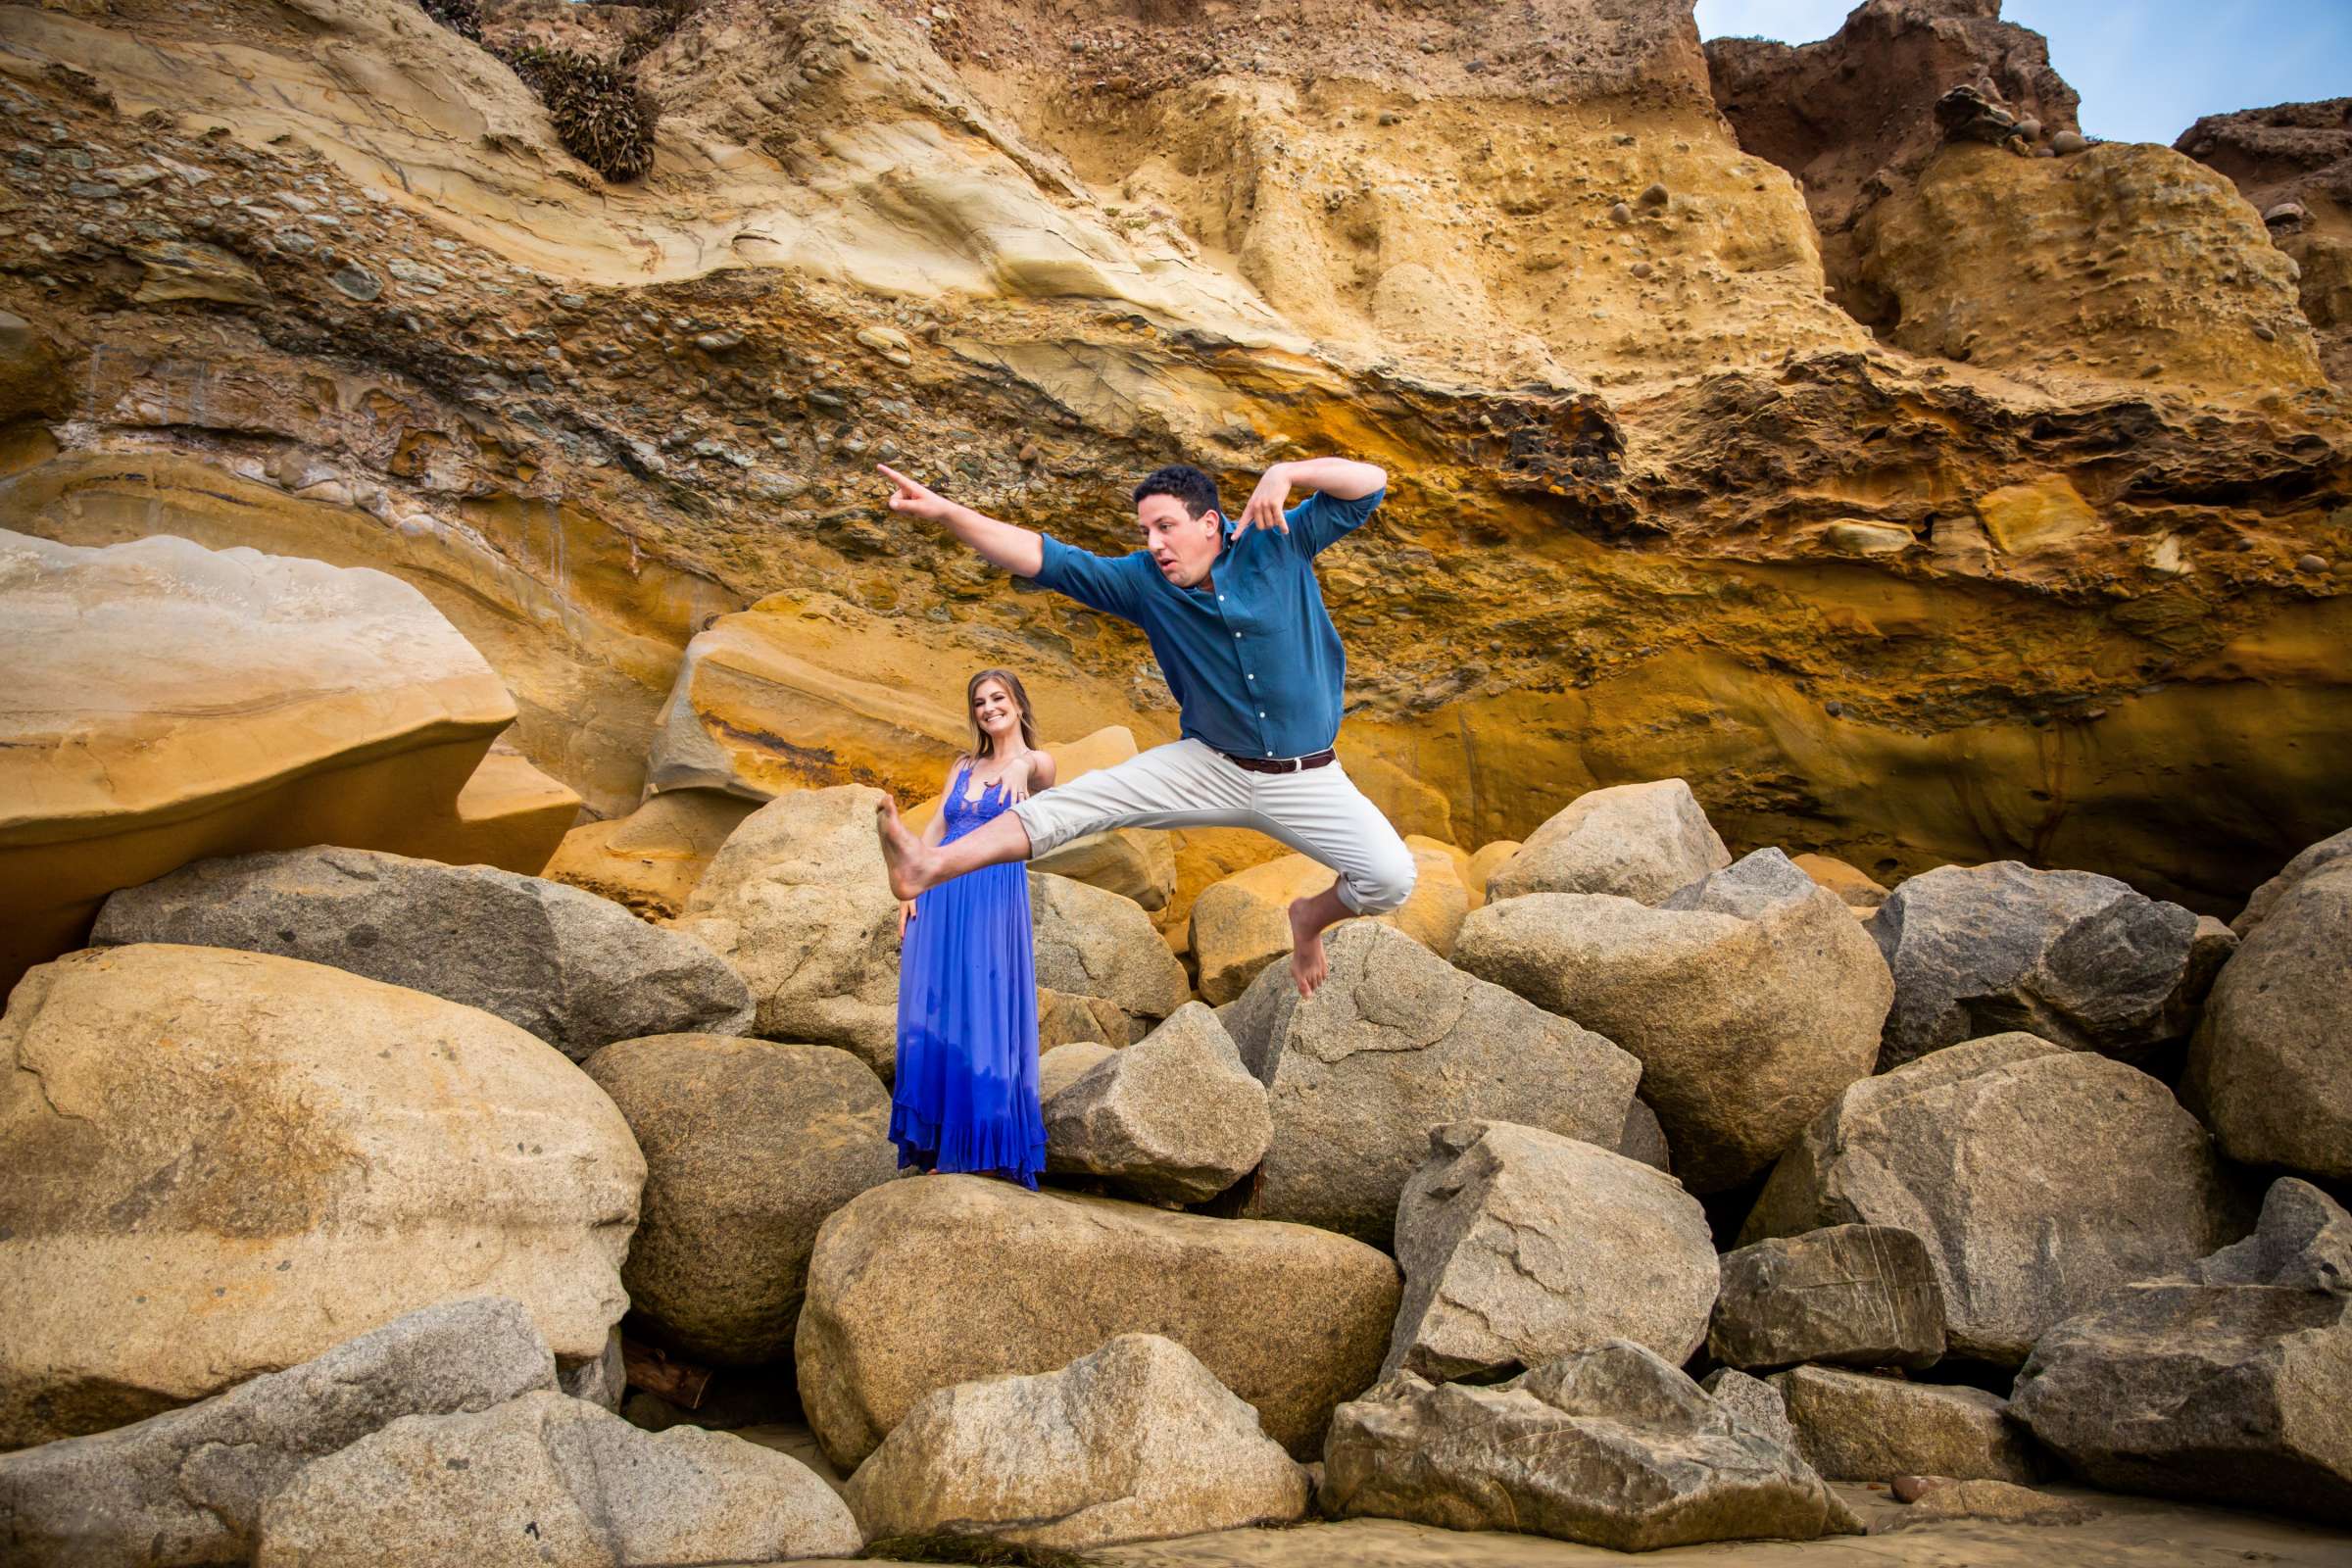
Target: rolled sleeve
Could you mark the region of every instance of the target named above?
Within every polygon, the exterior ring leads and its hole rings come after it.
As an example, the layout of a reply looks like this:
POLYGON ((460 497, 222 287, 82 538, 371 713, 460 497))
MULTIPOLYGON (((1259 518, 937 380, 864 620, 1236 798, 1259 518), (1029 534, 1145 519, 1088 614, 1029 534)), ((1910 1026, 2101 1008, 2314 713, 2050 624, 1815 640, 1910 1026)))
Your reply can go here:
POLYGON ((1311 558, 1364 523, 1385 499, 1385 487, 1361 498, 1345 499, 1317 491, 1285 514, 1290 536, 1311 558))
POLYGON ((1032 580, 1093 609, 1133 620, 1137 613, 1136 593, 1127 559, 1101 557, 1065 544, 1048 533, 1041 536, 1042 565, 1032 580))

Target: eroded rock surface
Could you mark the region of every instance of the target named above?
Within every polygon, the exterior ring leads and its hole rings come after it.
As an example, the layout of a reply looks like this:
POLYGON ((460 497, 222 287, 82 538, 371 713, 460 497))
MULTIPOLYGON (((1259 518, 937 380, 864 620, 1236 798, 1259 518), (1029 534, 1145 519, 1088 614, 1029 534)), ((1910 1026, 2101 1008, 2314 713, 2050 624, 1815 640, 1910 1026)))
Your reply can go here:
POLYGON ((1768 1381, 1781 1393, 1801 1452, 1826 1478, 1848 1481, 1886 1481, 1904 1473, 2031 1483, 2037 1473, 2024 1431, 2010 1417, 2008 1401, 1978 1388, 1913 1382, 1822 1366, 1802 1366, 1775 1375, 1768 1381))

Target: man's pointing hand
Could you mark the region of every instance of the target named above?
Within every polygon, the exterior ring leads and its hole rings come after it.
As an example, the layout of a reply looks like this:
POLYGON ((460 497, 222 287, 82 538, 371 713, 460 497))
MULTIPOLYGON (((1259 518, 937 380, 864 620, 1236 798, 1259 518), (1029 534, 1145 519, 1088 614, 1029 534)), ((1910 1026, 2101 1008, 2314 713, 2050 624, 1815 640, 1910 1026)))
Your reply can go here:
POLYGON ((890 510, 936 521, 945 520, 954 505, 924 486, 888 466, 877 464, 878 471, 892 482, 896 488, 888 503, 890 510))
POLYGON ((1293 483, 1288 465, 1278 464, 1264 471, 1239 518, 1242 529, 1256 528, 1289 532, 1284 511, 1293 483))

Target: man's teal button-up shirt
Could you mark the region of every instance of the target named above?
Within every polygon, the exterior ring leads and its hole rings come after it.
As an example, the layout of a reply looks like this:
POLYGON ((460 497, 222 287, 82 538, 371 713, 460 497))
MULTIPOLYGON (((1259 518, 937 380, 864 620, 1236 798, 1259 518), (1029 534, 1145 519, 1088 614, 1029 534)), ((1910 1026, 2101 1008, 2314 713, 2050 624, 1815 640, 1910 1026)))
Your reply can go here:
POLYGON ((1364 522, 1385 497, 1384 489, 1354 501, 1315 493, 1286 513, 1289 532, 1229 529, 1208 585, 1185 590, 1169 582, 1146 550, 1119 557, 1097 556, 1044 535, 1043 564, 1035 581, 1097 610, 1130 620, 1145 632, 1182 714, 1182 734, 1230 755, 1289 759, 1326 750, 1336 739, 1342 715, 1346 654, 1322 599, 1311 562, 1318 553, 1364 522))

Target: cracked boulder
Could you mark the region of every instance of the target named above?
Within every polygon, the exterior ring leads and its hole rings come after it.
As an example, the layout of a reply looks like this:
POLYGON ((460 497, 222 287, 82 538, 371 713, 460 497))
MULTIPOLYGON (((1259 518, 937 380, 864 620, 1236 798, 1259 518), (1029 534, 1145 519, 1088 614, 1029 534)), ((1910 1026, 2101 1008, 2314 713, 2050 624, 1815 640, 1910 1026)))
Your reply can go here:
POLYGON ((1717 1262, 1704 1210, 1679 1184, 1651 1167, 1585 1142, 1503 1122, 1471 1120, 1432 1128, 1429 1157, 1406 1184, 1398 1205, 1395 1249, 1406 1281, 1384 1373, 1404 1370, 1435 1381, 1487 1378, 1618 1340, 1639 1344, 1679 1366, 1699 1347, 1717 1292, 1717 1262))
POLYGON ((1285 966, 1265 970, 1242 999, 1219 1011, 1249 1067, 1267 1088, 1274 1137, 1242 1211, 1255 1218, 1296 1220, 1387 1246, 1396 1225, 1399 1194, 1428 1154, 1430 1127, 1462 1119, 1505 1121, 1613 1149, 1625 1135, 1641 1066, 1607 1039, 1458 970, 1402 933, 1367 920, 1342 924, 1327 937, 1330 976, 1312 999, 1300 1000, 1285 966))
POLYGON ((847 1501, 870 1539, 979 1534, 1011 1543, 1068 1549, 1293 1522, 1304 1513, 1308 1496, 1305 1471, 1260 1431, 1257 1412, 1230 1392, 1184 1347, 1156 1335, 1127 1333, 1056 1372, 959 1384, 934 1392, 915 1405, 851 1478, 847 1501))
POLYGON ((1146 1200, 1176 1203, 1205 1201, 1255 1168, 1273 1136, 1264 1087, 1248 1071, 1215 1012, 1199 1003, 1188 1003, 1144 1040, 1105 1057, 1043 1103, 1049 1171, 1103 1177, 1124 1193, 1146 1200))
POLYGON ((1616 1342, 1558 1358, 1498 1386, 1437 1385, 1401 1372, 1335 1413, 1326 1451, 1321 1503, 1333 1516, 1380 1516, 1462 1531, 1513 1531, 1630 1552, 1747 1537, 1806 1540, 1854 1531, 1850 1514, 1794 1448, 1642 1347, 1616 1342))
POLYGON ((0 1557, 12 1562, 88 1568, 182 1568, 250 1561, 263 1505, 306 1465, 408 1415, 480 1410, 557 1384, 555 1362, 526 1310, 509 1298, 478 1298, 442 1302, 406 1314, 299 1365, 253 1379, 199 1403, 116 1429, 0 1455, 0 1557))
POLYGON ((675 1032, 741 1033, 751 1028, 754 1008, 743 980, 721 957, 689 937, 648 923, 603 898, 548 880, 481 865, 456 866, 371 851, 323 847, 204 860, 108 899, 92 934, 93 946, 169 943, 268 953, 318 962, 480 1008, 531 1032, 578 1061, 614 1040, 675 1032))
POLYGON ((2292 1512, 2340 1525, 2352 1522, 2352 1216, 2315 1186, 2286 1177, 2270 1188, 2255 1235, 2178 1271, 2127 1284, 2041 1336, 2016 1384, 2015 1412, 2071 1470, 2101 1488, 2292 1512))
POLYGON ((1541 893, 1492 902, 1466 918, 1454 959, 1463 969, 1601 1033, 1642 1061, 1642 1097, 1662 1123, 1677 1173, 1694 1192, 1711 1193, 1739 1185, 1769 1165, 1844 1088, 1871 1071, 1892 986, 1878 949, 1837 895, 1819 886, 1776 850, 1761 850, 1672 894, 1657 907, 1613 895, 1541 893))
POLYGON ((619 1277, 647 1169, 624 1119, 595 1083, 540 1039, 478 1009, 301 960, 237 951, 144 945, 80 952, 35 969, 13 992, 0 1031, 0 1447, 115 1428, 296 1364, 417 1307, 456 1296, 504 1295, 518 1300, 566 1369, 601 1359, 627 1302, 619 1277))
POLYGON ((1729 1366, 1752 1370, 1814 1362, 1865 1367, 1926 1368, 1941 1358, 1945 1346, 1942 1291, 1924 1244, 1911 1232, 1888 1226, 1844 1225, 1759 1242, 1727 1253, 1721 1258, 1721 1285, 1707 1337, 1709 1354, 1729 1366))
POLYGON ((2208 1136, 2160 1082, 2123 1063, 2014 1032, 1954 1046, 1848 1088, 1778 1163, 1740 1232, 1740 1245, 1853 1223, 1908 1229, 1924 1244, 1942 1293, 1949 1353, 2016 1367, 2049 1326, 2084 1310, 2117 1286, 2182 1266, 2243 1233, 2243 1221, 2208 1136))
POLYGON ((1109 1022, 1122 1038, 1102 1037, 1118 1045, 1136 1040, 1190 1000, 1191 993, 1181 961, 1169 950, 1142 906, 1130 899, 1083 882, 1033 870, 1029 877, 1036 982, 1040 987, 1085 1001, 1098 1011, 1116 1008, 1109 1022))
POLYGON ((1901 882, 1882 905, 1871 928, 1896 982, 1878 1066, 1887 1070, 1967 1039, 2022 1030, 2070 1049, 2126 1055, 2184 1035, 2226 949, 2200 939, 2198 918, 2181 906, 2149 899, 2114 878, 2083 871, 2034 869, 2014 860, 1975 866, 1943 865, 1901 882))

